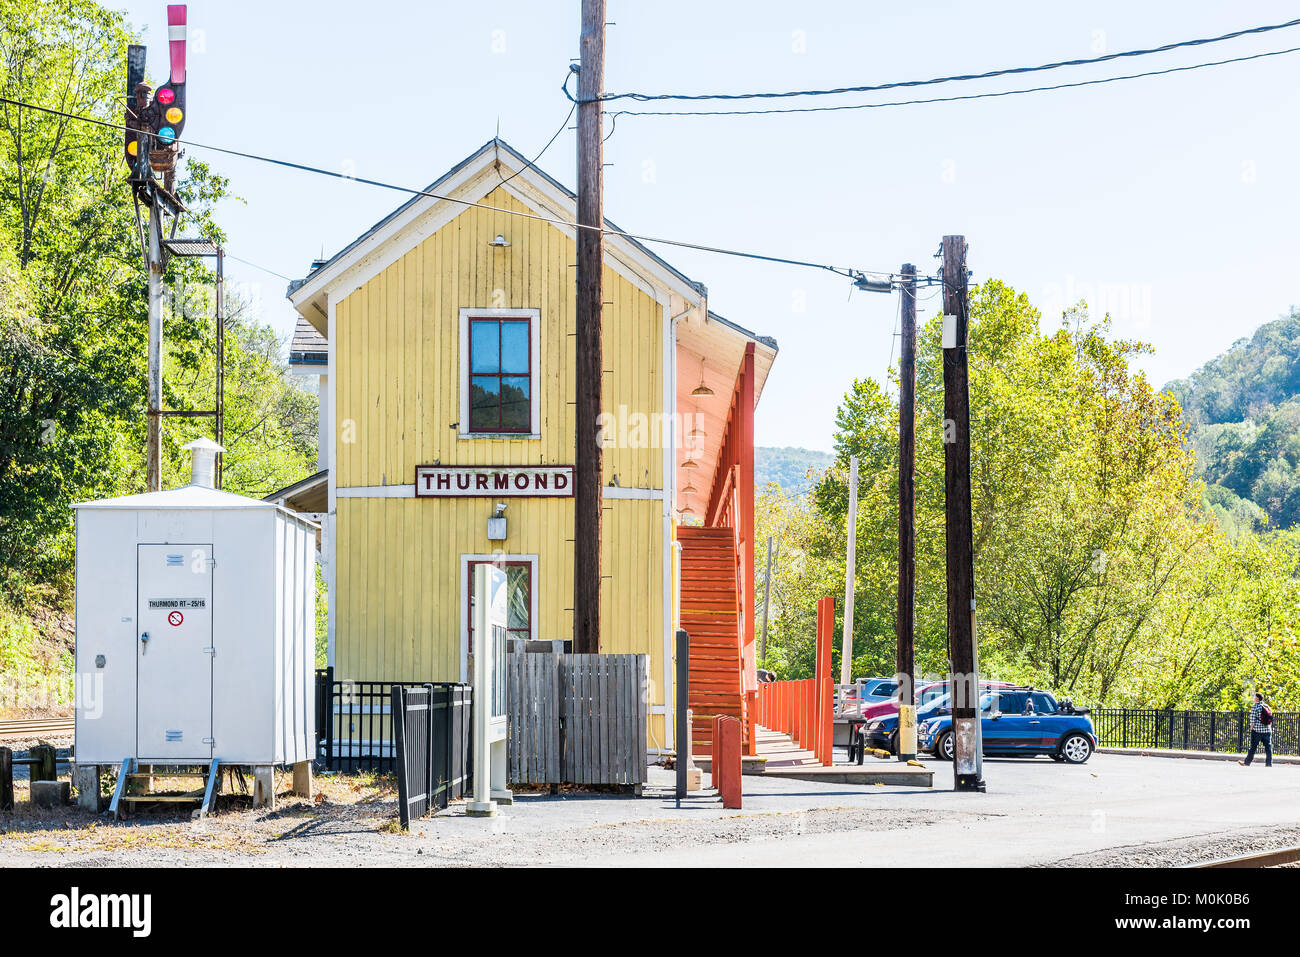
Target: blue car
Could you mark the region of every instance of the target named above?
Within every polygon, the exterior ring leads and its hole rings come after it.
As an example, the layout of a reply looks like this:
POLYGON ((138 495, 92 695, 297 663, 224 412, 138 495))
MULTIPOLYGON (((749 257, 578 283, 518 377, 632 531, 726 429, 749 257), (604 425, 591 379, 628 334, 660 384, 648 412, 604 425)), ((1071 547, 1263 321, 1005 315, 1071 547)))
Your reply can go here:
MULTIPOLYGON (((897 734, 900 714, 896 711, 865 721, 860 731, 861 741, 867 747, 886 751, 897 755, 898 743, 897 734)), ((918 729, 925 720, 943 713, 948 709, 949 694, 945 683, 929 683, 916 693, 916 718, 918 729)), ((981 689, 988 690, 999 683, 993 682, 981 682, 981 689)))
MULTIPOLYGON (((1006 756, 1047 754, 1056 760, 1072 764, 1081 764, 1087 761, 1097 746, 1095 729, 1086 709, 1077 709, 1067 700, 1060 702, 1050 694, 1029 687, 986 693, 981 700, 981 723, 984 755, 1006 756)), ((932 716, 918 725, 918 747, 944 760, 952 760, 954 752, 951 712, 932 716)))

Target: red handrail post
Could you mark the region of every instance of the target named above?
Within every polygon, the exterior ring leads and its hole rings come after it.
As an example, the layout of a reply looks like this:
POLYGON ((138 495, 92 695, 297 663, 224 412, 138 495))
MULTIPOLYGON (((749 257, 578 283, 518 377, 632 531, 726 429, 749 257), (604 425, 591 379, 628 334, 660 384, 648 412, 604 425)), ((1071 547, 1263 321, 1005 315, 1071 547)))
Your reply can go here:
POLYGON ((747 739, 745 753, 750 756, 757 756, 756 738, 757 734, 758 690, 753 690, 746 693, 747 739))
POLYGON ((818 744, 814 749, 823 765, 833 764, 833 721, 831 714, 833 707, 833 690, 827 695, 827 688, 832 680, 831 667, 834 620, 834 597, 826 596, 817 603, 816 684, 814 691, 816 700, 815 711, 818 730, 818 744))
POLYGON ((829 766, 833 764, 833 711, 829 704, 833 702, 834 688, 833 678, 827 677, 824 681, 823 693, 824 699, 829 705, 822 711, 822 742, 823 748, 822 761, 823 765, 829 766))
POLYGON ((715 718, 715 755, 713 769, 713 783, 721 798, 724 809, 740 809, 742 805, 742 790, 741 723, 736 717, 722 715, 715 718))

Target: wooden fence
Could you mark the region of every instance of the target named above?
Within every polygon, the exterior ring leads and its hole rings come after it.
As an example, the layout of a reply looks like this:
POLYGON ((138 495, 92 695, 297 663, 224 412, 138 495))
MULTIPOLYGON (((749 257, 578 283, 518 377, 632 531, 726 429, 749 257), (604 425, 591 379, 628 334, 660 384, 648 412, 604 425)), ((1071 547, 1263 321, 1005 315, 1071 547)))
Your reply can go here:
POLYGON ((639 786, 645 784, 647 771, 646 732, 647 721, 648 655, 572 655, 537 653, 514 653, 507 655, 507 749, 508 777, 511 783, 548 784, 609 784, 639 786))

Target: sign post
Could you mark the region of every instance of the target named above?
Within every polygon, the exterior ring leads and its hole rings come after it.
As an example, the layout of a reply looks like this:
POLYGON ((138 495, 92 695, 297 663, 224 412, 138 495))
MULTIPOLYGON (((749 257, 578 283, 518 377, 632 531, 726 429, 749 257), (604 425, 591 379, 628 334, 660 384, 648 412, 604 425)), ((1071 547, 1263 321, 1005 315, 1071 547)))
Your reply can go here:
POLYGON ((507 614, 507 578, 503 569, 486 563, 475 566, 471 609, 474 643, 472 649, 473 727, 473 799, 467 806, 467 816, 494 817, 497 804, 512 804, 512 794, 507 788, 505 664, 507 614))

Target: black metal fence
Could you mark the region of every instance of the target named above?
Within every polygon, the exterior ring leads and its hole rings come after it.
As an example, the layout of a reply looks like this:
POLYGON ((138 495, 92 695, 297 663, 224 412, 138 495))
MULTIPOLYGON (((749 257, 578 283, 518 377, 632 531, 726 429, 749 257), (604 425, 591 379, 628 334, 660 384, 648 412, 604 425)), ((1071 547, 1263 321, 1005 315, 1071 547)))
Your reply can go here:
MULTIPOLYGON (((1247 711, 1181 711, 1152 709, 1102 708, 1091 711, 1100 746, 1147 749, 1193 750, 1215 752, 1244 752, 1250 747, 1250 723, 1247 711)), ((1274 712, 1273 743, 1275 754, 1300 755, 1300 712, 1274 712)))
MULTIPOLYGON (((317 759, 326 770, 387 772, 395 770, 396 744, 392 715, 392 689, 396 685, 409 689, 428 687, 425 683, 411 682, 335 680, 333 667, 316 670, 317 759)), ((433 688, 469 687, 453 683, 434 683, 433 688)))
POLYGON ((440 683, 408 688, 395 683, 391 688, 391 712, 394 716, 396 770, 399 796, 399 817, 403 828, 408 828, 412 818, 423 817, 434 809, 447 807, 450 801, 464 796, 469 785, 471 746, 471 687, 463 684, 440 683))

